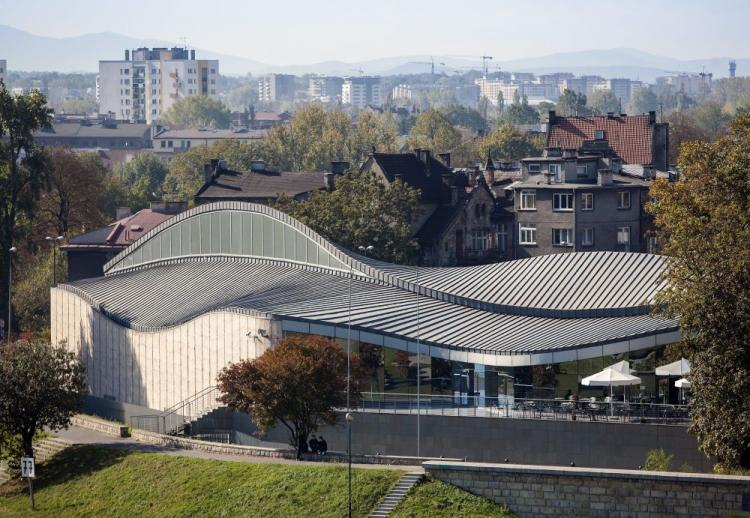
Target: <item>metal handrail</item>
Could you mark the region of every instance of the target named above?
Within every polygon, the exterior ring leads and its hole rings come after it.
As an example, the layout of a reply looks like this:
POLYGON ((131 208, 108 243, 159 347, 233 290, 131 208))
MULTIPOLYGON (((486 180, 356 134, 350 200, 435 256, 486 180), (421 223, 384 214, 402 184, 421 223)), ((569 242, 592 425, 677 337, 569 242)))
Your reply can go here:
POLYGON ((211 397, 219 390, 217 386, 209 386, 159 413, 131 416, 130 423, 134 428, 142 428, 159 433, 178 434, 184 430, 186 424, 196 420, 217 407, 215 397, 211 397), (157 423, 155 428, 153 422, 157 423))

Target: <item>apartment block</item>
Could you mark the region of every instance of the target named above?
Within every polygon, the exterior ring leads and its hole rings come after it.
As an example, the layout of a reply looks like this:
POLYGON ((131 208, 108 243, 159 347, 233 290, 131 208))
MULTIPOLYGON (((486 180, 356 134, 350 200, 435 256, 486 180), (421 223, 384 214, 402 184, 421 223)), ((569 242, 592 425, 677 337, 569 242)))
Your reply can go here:
POLYGON ((605 80, 593 86, 593 91, 610 90, 616 99, 618 99, 623 110, 629 105, 631 94, 631 80, 626 78, 614 78, 612 79, 605 80))
POLYGON ((382 96, 382 86, 380 77, 374 76, 362 76, 358 77, 346 77, 342 86, 342 103, 351 105, 359 109, 363 109, 366 106, 370 105, 378 107, 383 105, 382 96))
POLYGON ((258 101, 263 102, 293 101, 295 92, 295 76, 284 74, 269 74, 259 78, 258 83, 258 101))
POLYGON ((319 76, 315 77, 310 77, 308 84, 308 96, 314 100, 319 100, 327 102, 334 100, 341 95, 344 79, 340 77, 330 76, 319 76))
POLYGON ((100 105, 100 114, 107 115, 116 120, 151 123, 159 119, 177 100, 196 95, 217 98, 216 83, 219 73, 219 60, 197 60, 194 51, 183 48, 140 48, 132 51, 125 50, 124 60, 100 61, 97 88, 100 105))

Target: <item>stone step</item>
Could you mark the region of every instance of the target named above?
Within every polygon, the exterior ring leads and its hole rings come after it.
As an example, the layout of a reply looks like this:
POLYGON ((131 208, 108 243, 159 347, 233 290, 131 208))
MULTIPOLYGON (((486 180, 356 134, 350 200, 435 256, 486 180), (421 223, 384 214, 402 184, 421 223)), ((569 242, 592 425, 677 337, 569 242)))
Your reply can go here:
POLYGON ((394 487, 384 498, 373 512, 368 516, 371 518, 387 518, 391 513, 406 496, 411 488, 421 481, 424 476, 420 473, 407 473, 401 477, 394 487))

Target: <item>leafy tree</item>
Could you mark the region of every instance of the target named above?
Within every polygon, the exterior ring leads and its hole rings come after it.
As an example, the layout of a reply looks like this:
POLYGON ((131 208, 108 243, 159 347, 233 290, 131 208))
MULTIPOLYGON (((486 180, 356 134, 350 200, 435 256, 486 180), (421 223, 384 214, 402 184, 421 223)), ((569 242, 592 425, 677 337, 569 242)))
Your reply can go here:
POLYGON ((540 138, 531 137, 526 133, 508 124, 503 124, 489 133, 481 142, 479 149, 480 157, 487 157, 490 153, 493 158, 515 160, 531 156, 539 156, 543 149, 544 144, 540 138))
POLYGON ((594 91, 588 99, 588 104, 594 115, 604 115, 608 113, 621 113, 622 109, 620 100, 616 97, 610 89, 594 91))
POLYGON ((461 126, 472 129, 476 131, 483 131, 487 129, 487 122, 478 111, 472 109, 459 104, 454 104, 440 110, 443 112, 450 123, 457 126, 461 126))
POLYGON ((162 115, 161 122, 179 128, 189 128, 210 127, 224 129, 229 127, 231 119, 230 112, 221 101, 200 95, 193 95, 178 100, 162 115))
POLYGON ((91 153, 78 154, 62 148, 54 148, 49 153, 50 179, 49 188, 42 194, 39 206, 39 213, 34 224, 36 239, 43 240, 45 235, 58 235, 67 236, 71 233, 76 234, 99 227, 107 222, 108 215, 105 209, 107 205, 107 170, 98 156, 91 153))
POLYGON ((692 116, 687 112, 674 111, 665 118, 669 125, 669 164, 676 164, 681 146, 683 142, 694 141, 708 141, 709 139, 702 129, 698 127, 692 116))
POLYGON ((717 458, 721 464, 730 467, 750 467, 750 351, 747 341, 750 331, 750 151, 750 115, 743 115, 730 124, 731 133, 713 143, 697 142, 683 143, 680 153, 680 180, 676 182, 656 181, 651 188, 652 201, 649 205, 659 231, 667 240, 663 251, 672 258, 667 264, 666 277, 668 287, 660 293, 656 307, 665 314, 678 320, 683 334, 682 340, 691 363, 692 402, 693 406, 691 432, 696 435, 702 451, 717 458))
POLYGON ((56 347, 44 342, 19 342, 0 348, 0 430, 12 435, 20 435, 22 451, 25 456, 33 456, 32 442, 35 434, 45 428, 56 430, 67 426, 71 418, 78 410, 87 392, 84 367, 76 358, 74 354, 61 347, 56 347))
MULTIPOLYGON (((294 335, 283 339, 273 348, 269 349, 257 359, 241 361, 224 368, 218 376, 218 384, 222 394, 219 400, 233 409, 248 413, 261 431, 265 431, 280 422, 289 432, 289 443, 297 450, 297 458, 301 458, 308 436, 324 424, 334 424, 337 420, 335 409, 345 407, 346 403, 347 369, 347 356, 333 340, 323 337, 294 335)), ((360 395, 358 384, 352 382, 351 401, 357 401, 360 395)), ((356 369, 356 355, 352 364, 356 369)))
POLYGON ((148 206, 149 202, 162 199, 162 186, 168 170, 164 161, 150 153, 137 153, 130 161, 118 163, 115 167, 114 172, 125 184, 128 190, 131 208, 139 210, 148 206))
POLYGON ((64 282, 67 274, 66 257, 64 253, 45 250, 29 257, 24 262, 24 268, 18 281, 14 281, 12 300, 18 322, 18 329, 38 338, 49 339, 50 331, 50 288, 55 278, 60 282, 64 282), (56 256, 56 272, 52 273, 56 256))
POLYGON ((282 197, 277 201, 277 208, 287 213, 334 242, 348 249, 356 251, 359 246, 374 246, 373 256, 383 260, 400 263, 413 262, 417 249, 416 242, 412 239, 411 224, 416 220, 419 210, 419 195, 417 190, 400 181, 386 186, 370 172, 347 174, 336 178, 336 190, 314 192, 307 201, 297 201, 282 197))
POLYGON ((47 108, 45 97, 37 90, 18 96, 9 93, 2 82, 0 82, 0 273, 0 308, 3 315, 7 314, 8 286, 6 274, 8 270, 9 249, 27 233, 29 228, 28 223, 34 219, 39 198, 48 181, 48 170, 44 153, 35 145, 32 133, 51 124, 51 111, 47 108))
POLYGON ((517 90, 514 95, 514 102, 506 108, 502 118, 504 122, 515 125, 526 124, 535 124, 539 122, 539 113, 532 107, 528 105, 528 101, 526 96, 520 97, 517 90))
POLYGON ((726 132, 729 122, 733 118, 723 110, 722 106, 718 103, 713 101, 706 101, 689 110, 689 112, 695 122, 696 126, 705 134, 708 139, 713 140, 721 136, 726 132))
POLYGON ((658 108, 658 100, 656 94, 649 88, 642 88, 635 91, 631 97, 628 109, 628 113, 633 114, 638 114, 647 113, 650 111, 656 111, 658 108))
POLYGON ((407 140, 407 147, 416 148, 429 149, 436 153, 446 152, 450 151, 459 145, 461 141, 461 134, 443 113, 435 109, 430 109, 418 115, 415 126, 412 129, 407 140))
POLYGON ((487 120, 489 116, 489 111, 490 103, 488 97, 482 96, 478 103, 478 111, 483 119, 487 120))
POLYGON ((658 449, 653 449, 648 451, 646 460, 643 466, 643 470, 650 471, 669 471, 669 467, 674 454, 667 454, 663 448, 658 449))
POLYGON ((556 114, 562 116, 585 116, 590 115, 590 111, 587 106, 587 100, 586 95, 577 93, 569 89, 565 89, 559 98, 555 108, 556 114))

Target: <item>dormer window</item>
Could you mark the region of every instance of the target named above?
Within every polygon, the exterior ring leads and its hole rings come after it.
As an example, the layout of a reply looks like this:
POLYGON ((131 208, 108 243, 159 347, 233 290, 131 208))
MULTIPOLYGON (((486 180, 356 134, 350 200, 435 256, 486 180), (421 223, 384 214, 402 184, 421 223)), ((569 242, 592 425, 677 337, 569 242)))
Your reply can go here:
POLYGON ((595 139, 598 140, 604 140, 605 138, 605 134, 604 130, 595 130, 595 139))

